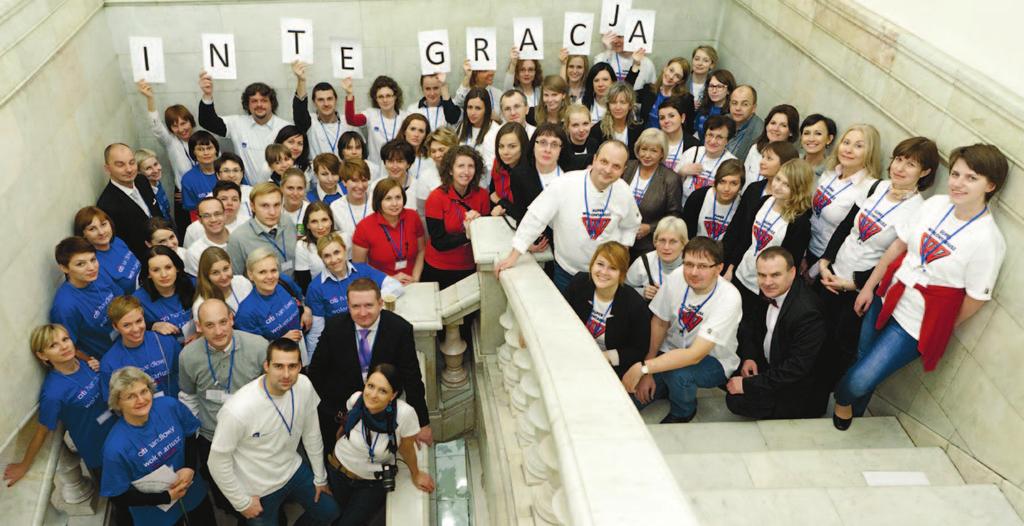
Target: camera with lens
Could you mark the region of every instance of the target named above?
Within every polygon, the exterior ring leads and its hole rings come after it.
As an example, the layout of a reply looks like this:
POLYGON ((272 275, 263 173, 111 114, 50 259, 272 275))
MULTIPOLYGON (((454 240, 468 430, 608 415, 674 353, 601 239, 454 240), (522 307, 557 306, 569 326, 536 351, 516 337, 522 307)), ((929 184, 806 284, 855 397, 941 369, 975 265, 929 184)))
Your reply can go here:
POLYGON ((396 486, 396 477, 398 469, 396 464, 383 464, 381 471, 374 472, 374 478, 381 482, 382 487, 388 492, 394 491, 396 486))

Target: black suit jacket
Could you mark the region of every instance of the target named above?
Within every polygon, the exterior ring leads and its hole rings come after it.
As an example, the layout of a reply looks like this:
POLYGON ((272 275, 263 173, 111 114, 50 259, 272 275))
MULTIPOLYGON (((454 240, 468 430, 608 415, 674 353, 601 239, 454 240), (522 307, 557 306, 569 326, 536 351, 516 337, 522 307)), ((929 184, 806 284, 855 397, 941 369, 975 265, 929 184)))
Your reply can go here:
MULTIPOLYGON (((110 216, 117 236, 121 238, 140 261, 144 261, 147 237, 146 222, 149 218, 129 196, 115 186, 113 182, 109 181, 99 197, 96 205, 110 216)), ((147 204, 152 217, 164 217, 157 202, 151 186, 144 176, 138 175, 135 180, 135 187, 147 204)))
MULTIPOLYGON (((345 313, 328 318, 308 369, 308 375, 321 400, 318 410, 326 451, 331 451, 339 424, 335 419, 339 412, 345 413, 347 398, 364 387, 358 356, 356 326, 349 313, 345 313)), ((370 369, 381 363, 389 363, 396 367, 408 402, 416 411, 420 425, 425 426, 430 423, 425 398, 425 390, 415 349, 412 325, 400 316, 390 311, 382 310, 372 349, 370 369)))
POLYGON ((812 416, 820 416, 820 404, 813 404, 815 388, 813 372, 819 354, 825 342, 826 334, 825 324, 818 296, 797 277, 783 304, 774 329, 769 349, 770 361, 765 360, 763 342, 767 332, 766 319, 768 302, 759 302, 754 313, 744 313, 739 330, 739 345, 738 352, 742 360, 754 360, 758 367, 758 374, 744 379, 743 388, 745 396, 775 398, 775 418, 792 418, 812 416))
MULTIPOLYGON (((612 367, 620 378, 632 365, 642 360, 648 351, 650 336, 650 311, 642 296, 633 289, 623 284, 618 287, 613 302, 605 333, 606 348, 618 350, 619 357, 619 366, 612 367)), ((584 272, 574 277, 567 291, 566 298, 570 306, 584 324, 589 320, 592 308, 595 286, 588 273, 584 272)))

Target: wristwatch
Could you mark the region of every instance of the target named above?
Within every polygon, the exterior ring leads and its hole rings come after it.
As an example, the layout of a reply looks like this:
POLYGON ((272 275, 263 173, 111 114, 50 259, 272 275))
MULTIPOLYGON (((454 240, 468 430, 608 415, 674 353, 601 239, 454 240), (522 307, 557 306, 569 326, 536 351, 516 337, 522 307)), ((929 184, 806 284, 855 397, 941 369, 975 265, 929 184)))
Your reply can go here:
POLYGON ((650 374, 649 368, 647 365, 645 360, 643 360, 639 363, 641 363, 641 374, 646 375, 650 374))

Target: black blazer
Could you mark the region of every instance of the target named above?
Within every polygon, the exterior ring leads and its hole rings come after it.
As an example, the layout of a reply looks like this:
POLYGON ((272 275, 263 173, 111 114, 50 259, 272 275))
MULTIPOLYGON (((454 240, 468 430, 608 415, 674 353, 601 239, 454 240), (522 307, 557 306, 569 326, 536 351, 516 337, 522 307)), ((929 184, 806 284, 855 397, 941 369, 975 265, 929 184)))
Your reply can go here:
POLYGON ((775 400, 774 418, 792 418, 820 416, 820 404, 812 403, 815 398, 814 366, 826 339, 826 328, 818 296, 798 278, 794 282, 783 304, 773 332, 769 350, 770 363, 764 358, 763 343, 767 330, 766 326, 767 302, 758 302, 754 313, 745 313, 740 325, 738 353, 742 360, 754 360, 757 364, 759 374, 743 379, 744 396, 771 397, 775 400))
MULTIPOLYGON (((346 402, 352 394, 363 389, 364 384, 359 365, 355 324, 349 313, 344 313, 328 318, 308 369, 308 375, 321 400, 318 410, 326 451, 332 451, 339 423, 335 418, 337 414, 346 412, 346 402)), ((389 363, 396 367, 408 402, 416 411, 421 427, 429 424, 428 411, 425 400, 425 390, 415 349, 412 325, 395 313, 382 309, 372 350, 370 369, 381 363, 389 363)))
POLYGON ((524 157, 518 165, 510 171, 510 188, 514 201, 507 211, 508 215, 514 218, 517 222, 521 221, 529 206, 543 190, 543 187, 534 163, 529 159, 524 157))
MULTIPOLYGON (((110 216, 117 236, 121 238, 140 261, 144 261, 145 253, 147 249, 145 242, 147 241, 146 222, 149 218, 130 197, 114 185, 113 181, 108 183, 97 200, 97 206, 110 216)), ((135 180, 135 187, 147 204, 152 217, 164 217, 161 211, 149 182, 144 176, 138 175, 135 180)))
MULTIPOLYGON (((627 139, 628 159, 636 159, 634 148, 639 135, 645 130, 643 123, 637 123, 627 126, 627 139)), ((601 129, 599 121, 591 127, 587 140, 588 151, 596 152, 600 145, 608 139, 601 129)))
POLYGON ((687 231, 690 238, 696 237, 698 230, 700 217, 700 211, 708 192, 713 187, 709 186, 694 191, 687 199, 682 210, 682 217, 687 227, 687 231))
MULTIPOLYGON (((640 89, 635 90, 636 98, 639 109, 638 117, 642 122, 646 122, 650 112, 658 97, 658 93, 654 89, 654 84, 646 84, 640 89)), ((693 95, 687 92, 681 95, 684 101, 685 119, 683 123, 684 146, 684 150, 690 147, 686 144, 686 138, 691 137, 693 133, 695 106, 693 95)), ((624 81, 628 86, 634 86, 639 73, 631 69, 627 75, 624 81)), ((698 141, 694 138, 693 142, 695 145, 698 141)))
MULTIPOLYGON (((620 379, 633 364, 641 361, 648 351, 650 339, 650 320, 651 314, 645 301, 633 288, 622 284, 617 289, 606 326, 605 339, 607 348, 617 350, 619 354, 619 365, 613 368, 620 379)), ((580 320, 585 323, 589 320, 591 312, 595 287, 588 273, 584 272, 574 277, 566 293, 566 299, 580 320)))

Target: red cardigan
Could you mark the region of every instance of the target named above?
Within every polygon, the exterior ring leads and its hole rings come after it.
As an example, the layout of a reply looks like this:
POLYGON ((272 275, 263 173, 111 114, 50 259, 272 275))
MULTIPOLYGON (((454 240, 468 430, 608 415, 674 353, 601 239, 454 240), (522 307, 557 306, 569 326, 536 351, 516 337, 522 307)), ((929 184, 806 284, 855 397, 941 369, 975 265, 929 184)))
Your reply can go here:
MULTIPOLYGON (((925 309, 919 333, 918 350, 921 354, 923 367, 926 372, 934 369, 944 353, 966 294, 965 289, 933 285, 925 286, 918 284, 914 286, 924 297, 925 309)), ((905 283, 893 278, 908 253, 904 252, 889 265, 881 282, 876 290, 876 294, 883 299, 883 305, 875 324, 876 330, 884 327, 905 290, 905 283)))

